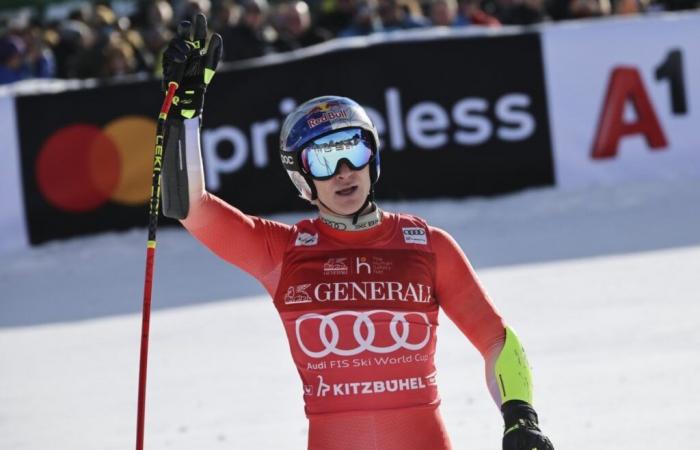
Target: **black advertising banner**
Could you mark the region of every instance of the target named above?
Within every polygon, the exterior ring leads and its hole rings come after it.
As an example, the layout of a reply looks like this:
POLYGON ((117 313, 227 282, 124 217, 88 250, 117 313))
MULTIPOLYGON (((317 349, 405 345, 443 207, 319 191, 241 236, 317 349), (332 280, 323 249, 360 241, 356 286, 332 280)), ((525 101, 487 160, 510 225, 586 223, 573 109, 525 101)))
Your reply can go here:
POLYGON ((147 224, 147 205, 150 194, 150 183, 155 137, 156 120, 162 98, 157 81, 146 83, 123 84, 63 92, 58 94, 26 96, 16 98, 25 206, 30 243, 35 244, 49 240, 109 230, 118 230, 147 224))
MULTIPOLYGON (((401 199, 498 194, 554 182, 540 43, 537 33, 484 37, 448 37, 412 40, 389 40, 362 47, 338 45, 326 52, 283 62, 219 71, 207 93, 202 133, 202 150, 208 189, 247 213, 260 214, 307 208, 280 165, 277 148, 280 128, 286 114, 302 101, 321 95, 349 96, 366 107, 382 138, 382 170, 377 192, 379 199, 401 199)), ((48 95, 19 97, 17 103, 27 216, 32 243, 90 232, 146 224, 145 204, 147 200, 156 114, 162 98, 156 82, 142 82, 48 95)))

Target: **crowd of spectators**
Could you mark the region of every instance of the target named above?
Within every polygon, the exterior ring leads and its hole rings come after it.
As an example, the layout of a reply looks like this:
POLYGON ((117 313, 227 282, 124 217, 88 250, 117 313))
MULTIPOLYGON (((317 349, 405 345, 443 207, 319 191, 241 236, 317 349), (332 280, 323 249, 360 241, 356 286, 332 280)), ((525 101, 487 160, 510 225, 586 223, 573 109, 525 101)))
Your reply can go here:
POLYGON ((49 21, 37 16, 8 17, 0 21, 0 84, 31 78, 74 78, 117 77, 137 73, 148 73, 158 76, 162 51, 173 36, 176 24, 200 11, 208 17, 211 30, 221 33, 224 43, 224 61, 234 61, 298 49, 339 37, 359 36, 374 33, 434 26, 449 27, 519 25, 528 25, 542 22, 616 15, 638 14, 653 11, 692 9, 700 7, 700 0, 307 0, 278 0, 270 4, 265 0, 140 0, 134 13, 127 17, 116 14, 109 1, 86 2, 62 19, 49 21))

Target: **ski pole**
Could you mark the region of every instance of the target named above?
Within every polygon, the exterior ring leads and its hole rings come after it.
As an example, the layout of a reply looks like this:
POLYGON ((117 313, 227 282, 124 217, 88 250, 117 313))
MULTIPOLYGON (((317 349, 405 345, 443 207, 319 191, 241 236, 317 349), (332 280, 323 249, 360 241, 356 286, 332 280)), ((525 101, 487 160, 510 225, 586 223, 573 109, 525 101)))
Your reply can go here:
MULTIPOLYGON (((165 122, 179 83, 171 80, 168 84, 168 89, 159 114, 157 124, 152 176, 152 182, 149 206, 149 218, 145 276, 142 316, 138 396, 136 450, 143 450, 145 414, 145 406, 148 351, 153 270, 156 245, 156 234, 158 222, 158 213, 160 198, 162 160, 165 122)), ((179 80, 181 76, 175 78, 179 80)))

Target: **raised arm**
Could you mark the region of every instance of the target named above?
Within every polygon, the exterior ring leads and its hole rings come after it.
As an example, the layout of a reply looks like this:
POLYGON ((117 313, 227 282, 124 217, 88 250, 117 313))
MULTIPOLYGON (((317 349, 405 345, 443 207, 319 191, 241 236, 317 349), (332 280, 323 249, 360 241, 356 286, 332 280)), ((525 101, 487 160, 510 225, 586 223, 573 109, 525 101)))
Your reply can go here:
POLYGON ((178 218, 189 232, 218 256, 244 270, 260 280, 269 292, 273 294, 279 279, 282 257, 291 233, 291 226, 245 214, 214 195, 206 191, 200 150, 199 127, 199 117, 182 121, 173 127, 172 132, 178 134, 178 140, 173 137, 166 138, 166 155, 163 172, 163 211, 166 216, 178 218))
POLYGON ((440 229, 431 227, 430 234, 433 249, 436 255, 436 297, 442 309, 484 357, 487 386, 492 397, 501 410, 505 424, 503 448, 507 450, 547 450, 553 448, 548 439, 539 431, 537 415, 532 407, 532 391, 531 374, 524 350, 513 330, 506 325, 481 285, 473 269, 460 247, 449 234, 440 229))
POLYGON ((164 55, 164 72, 166 81, 175 74, 183 74, 170 114, 166 123, 162 175, 162 208, 165 216, 178 219, 201 242, 220 257, 244 270, 260 280, 272 295, 279 279, 282 257, 291 232, 291 226, 247 215, 206 191, 200 147, 200 117, 203 107, 204 94, 213 76, 221 55, 221 36, 214 34, 206 46, 206 20, 202 17, 195 20, 194 26, 184 21, 178 28, 178 37, 171 42, 164 55))

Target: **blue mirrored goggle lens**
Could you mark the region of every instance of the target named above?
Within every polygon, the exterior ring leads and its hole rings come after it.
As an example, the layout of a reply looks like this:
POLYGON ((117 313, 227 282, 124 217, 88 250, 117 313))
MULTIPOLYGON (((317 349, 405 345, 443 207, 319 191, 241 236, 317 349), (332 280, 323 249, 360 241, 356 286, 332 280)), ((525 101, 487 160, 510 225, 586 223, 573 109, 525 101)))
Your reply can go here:
POLYGON ((305 167, 313 178, 322 179, 331 177, 336 174, 339 168, 339 163, 344 160, 355 170, 359 170, 369 163, 372 157, 372 150, 371 145, 362 135, 362 129, 354 128, 339 131, 316 139, 306 146, 302 152, 302 159, 305 167))

